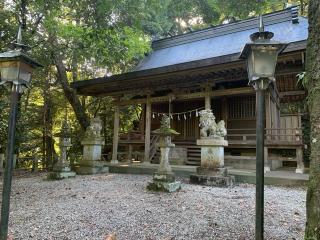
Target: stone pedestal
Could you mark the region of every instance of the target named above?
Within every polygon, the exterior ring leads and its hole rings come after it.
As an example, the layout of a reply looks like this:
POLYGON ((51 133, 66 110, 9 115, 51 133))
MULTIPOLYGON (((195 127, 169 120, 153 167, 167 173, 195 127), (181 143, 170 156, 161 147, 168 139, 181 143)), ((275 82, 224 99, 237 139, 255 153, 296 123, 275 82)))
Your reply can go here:
POLYGON ((167 144, 162 144, 160 143, 159 145, 161 153, 161 158, 158 170, 157 171, 154 175, 153 177, 153 181, 148 184, 147 189, 153 191, 175 192, 176 191, 180 189, 181 189, 181 184, 180 182, 175 180, 175 178, 174 173, 173 173, 169 164, 169 156, 170 148, 174 147, 175 145, 171 143, 167 144))
POLYGON ((56 164, 53 169, 53 171, 49 173, 47 178, 50 179, 55 180, 59 180, 67 178, 74 177, 76 176, 76 173, 72 171, 71 171, 70 167, 65 164, 65 165, 60 164, 56 164))
POLYGON ((232 176, 228 176, 227 168, 224 168, 224 147, 228 146, 228 142, 222 138, 203 138, 198 140, 196 145, 201 146, 201 166, 197 168, 197 173, 190 176, 190 183, 200 184, 202 185, 224 187, 231 186, 235 180, 232 176))
POLYGON ((104 141, 103 138, 99 137, 93 137, 91 138, 85 138, 81 143, 83 146, 83 157, 81 161, 80 161, 76 170, 77 174, 88 174, 107 173, 108 169, 106 161, 102 161, 101 158, 102 146, 104 145, 104 141))

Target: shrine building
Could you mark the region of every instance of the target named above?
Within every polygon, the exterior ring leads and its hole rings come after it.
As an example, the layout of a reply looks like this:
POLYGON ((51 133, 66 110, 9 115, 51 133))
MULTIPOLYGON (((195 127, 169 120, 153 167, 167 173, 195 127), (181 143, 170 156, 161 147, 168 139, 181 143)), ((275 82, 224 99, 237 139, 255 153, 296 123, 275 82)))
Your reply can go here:
MULTIPOLYGON (((199 121, 198 112, 204 109, 211 109, 217 121, 224 120, 226 124, 228 145, 225 149, 225 165, 237 168, 255 169, 255 155, 256 141, 255 90, 248 83, 245 61, 238 58, 245 44, 250 41, 249 36, 258 30, 259 19, 255 17, 245 20, 216 26, 197 31, 158 40, 152 41, 152 50, 136 67, 133 71, 121 74, 74 82, 72 86, 79 95, 100 97, 109 96, 113 98, 115 106, 112 160, 125 161, 124 160, 157 163, 159 159, 159 151, 156 146, 157 138, 152 132, 160 126, 160 122, 162 114, 168 114, 171 119, 171 127, 181 134, 174 137, 175 148, 170 154, 170 160, 172 164, 190 165, 200 165, 200 147, 196 145, 196 141, 199 137, 199 121), (119 117, 122 107, 131 105, 140 105, 142 109, 140 120, 137 128, 125 134, 119 134, 119 117)), ((288 105, 302 102, 306 97, 306 91, 298 82, 296 75, 304 71, 306 45, 308 34, 308 22, 306 18, 298 16, 298 7, 290 7, 283 10, 263 15, 265 29, 274 33, 274 40, 287 43, 287 48, 279 55, 276 71, 276 82, 271 84, 266 94, 265 143, 265 155, 266 163, 272 170, 287 165, 296 167, 297 172, 304 172, 303 154, 304 148, 301 114, 298 108, 287 112, 288 105)))

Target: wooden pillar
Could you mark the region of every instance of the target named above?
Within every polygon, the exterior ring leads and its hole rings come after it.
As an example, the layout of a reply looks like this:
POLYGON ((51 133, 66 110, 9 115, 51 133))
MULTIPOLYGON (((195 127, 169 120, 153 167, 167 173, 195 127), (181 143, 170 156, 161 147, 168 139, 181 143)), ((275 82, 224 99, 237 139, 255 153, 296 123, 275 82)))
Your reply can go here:
POLYGON ((140 123, 139 129, 141 132, 142 133, 146 132, 145 131, 145 121, 146 105, 144 104, 142 104, 141 108, 142 106, 142 109, 140 118, 140 122, 139 125, 140 123))
POLYGON ((0 172, 1 174, 4 170, 5 155, 4 153, 0 153, 0 172))
POLYGON ((211 108, 211 101, 210 90, 211 90, 209 86, 208 85, 205 89, 205 110, 210 110, 211 108))
POLYGON ((264 149, 264 173, 269 172, 271 169, 271 161, 267 158, 269 157, 268 154, 269 156, 268 151, 268 147, 265 146, 264 149))
POLYGON ((296 154, 297 166, 296 173, 298 173, 303 174, 304 172, 304 168, 303 155, 303 151, 302 147, 298 147, 296 150, 296 154))
POLYGON ((151 130, 151 98, 149 94, 147 97, 146 109, 146 113, 145 122, 146 122, 145 127, 145 154, 144 161, 147 162, 148 160, 148 162, 152 159, 149 159, 150 153, 150 148, 151 130))
POLYGON ((119 121, 120 113, 119 106, 115 106, 114 119, 114 125, 113 142, 113 147, 112 158, 111 163, 118 163, 118 151, 119 133, 119 121))
POLYGON ((132 144, 129 144, 128 151, 128 162, 131 163, 132 162, 132 158, 133 148, 132 144))
POLYGON ((225 122, 225 126, 227 129, 228 125, 228 104, 227 99, 228 98, 224 97, 222 99, 222 107, 221 111, 222 110, 221 114, 222 120, 226 121, 225 122))

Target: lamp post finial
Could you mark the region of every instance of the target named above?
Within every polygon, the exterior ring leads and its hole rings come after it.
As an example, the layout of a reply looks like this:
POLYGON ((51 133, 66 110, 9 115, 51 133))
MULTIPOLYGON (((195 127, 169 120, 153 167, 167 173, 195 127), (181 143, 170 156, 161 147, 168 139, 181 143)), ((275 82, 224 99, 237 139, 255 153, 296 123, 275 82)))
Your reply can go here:
POLYGON ((262 15, 260 13, 259 22, 259 32, 264 32, 265 31, 264 28, 264 24, 262 15))
POLYGON ((29 47, 23 43, 22 34, 22 26, 20 25, 18 29, 17 38, 15 42, 13 43, 12 44, 16 50, 20 50, 21 51, 25 50, 25 51, 29 50, 29 47))

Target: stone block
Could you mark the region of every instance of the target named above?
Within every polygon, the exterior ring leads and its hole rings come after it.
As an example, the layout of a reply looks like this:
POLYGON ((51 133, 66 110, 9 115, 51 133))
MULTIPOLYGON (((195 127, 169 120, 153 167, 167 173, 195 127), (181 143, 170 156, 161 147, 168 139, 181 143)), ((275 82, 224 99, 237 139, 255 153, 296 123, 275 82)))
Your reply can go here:
POLYGON ((77 174, 82 175, 86 175, 103 173, 107 173, 109 172, 109 168, 108 167, 104 161, 81 161, 77 167, 76 166, 76 170, 77 174))
POLYGON ((220 146, 224 147, 228 146, 228 141, 223 139, 217 138, 202 138, 197 140, 197 145, 202 146, 220 146))
POLYGON ((224 187, 228 187, 233 185, 235 181, 234 177, 232 176, 213 175, 210 176, 206 175, 205 175, 194 174, 190 176, 190 183, 195 184, 203 185, 207 186, 224 187))
POLYGON ((172 165, 184 165, 185 161, 187 161, 187 148, 181 147, 174 147, 176 148, 172 148, 169 153, 169 163, 172 165))
POLYGON ((91 140, 92 141, 85 140, 87 141, 82 141, 81 143, 83 146, 83 159, 86 160, 97 161, 101 160, 101 153, 102 147, 104 143, 101 139, 100 141, 96 140, 97 141, 91 140))
POLYGON ((76 175, 76 173, 72 171, 55 171, 48 173, 47 178, 47 179, 52 180, 60 180, 69 178, 77 176, 76 175))
POLYGON ((196 171, 198 175, 217 176, 215 175, 223 176, 227 176, 228 174, 227 168, 218 168, 212 169, 201 167, 197 167, 196 171))
POLYGON ((158 173, 158 172, 154 174, 153 179, 154 181, 163 182, 175 182, 175 177, 173 173, 158 173))
POLYGON ((174 192, 180 190, 181 188, 181 183, 178 181, 170 182, 158 181, 154 181, 147 184, 147 190, 152 191, 170 192, 174 192))

